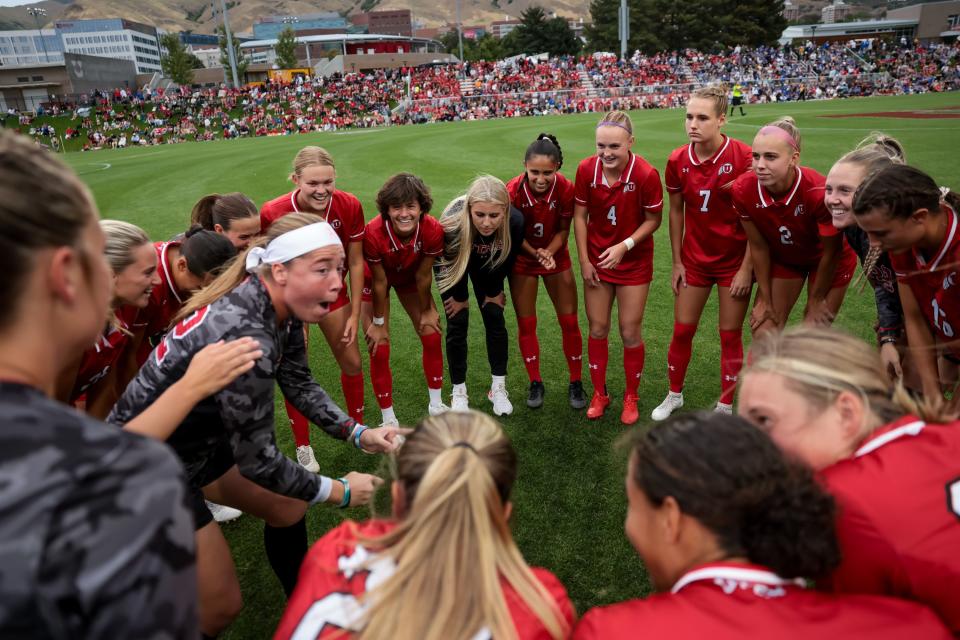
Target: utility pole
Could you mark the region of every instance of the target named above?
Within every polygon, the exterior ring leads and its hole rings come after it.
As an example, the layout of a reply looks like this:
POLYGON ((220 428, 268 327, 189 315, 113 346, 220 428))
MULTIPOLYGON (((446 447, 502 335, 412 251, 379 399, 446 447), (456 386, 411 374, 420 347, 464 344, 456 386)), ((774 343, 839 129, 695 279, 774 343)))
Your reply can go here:
MULTIPOLYGON (((223 18, 224 27, 227 46, 228 57, 231 69, 234 88, 240 89, 240 85, 238 77, 236 60, 231 31, 229 26, 227 10, 224 0, 220 0, 221 11, 223 18)), ((213 11, 215 14, 216 10, 214 5, 213 11)))
POLYGON ((49 64, 49 56, 45 44, 44 38, 39 20, 40 15, 46 17, 47 13, 45 9, 37 7, 27 7, 27 13, 34 17, 44 54, 45 60, 49 64))
POLYGON ((621 60, 625 60, 627 56, 627 44, 629 37, 629 8, 627 4, 627 0, 621 0, 618 17, 619 17, 620 56, 621 60))
POLYGON ((465 62, 464 61, 463 46, 462 31, 461 10, 460 0, 456 0, 456 11, 457 27, 459 50, 459 58, 461 63, 465 62))

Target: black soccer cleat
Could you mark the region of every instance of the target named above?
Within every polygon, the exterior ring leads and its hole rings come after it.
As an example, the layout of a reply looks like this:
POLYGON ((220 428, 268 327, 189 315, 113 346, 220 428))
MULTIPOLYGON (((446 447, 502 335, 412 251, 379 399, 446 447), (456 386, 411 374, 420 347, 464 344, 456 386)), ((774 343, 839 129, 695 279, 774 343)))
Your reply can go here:
POLYGON ((544 404, 545 388, 542 381, 532 381, 530 384, 528 395, 526 402, 527 406, 531 408, 539 408, 544 404))
POLYGON ((568 396, 570 406, 574 409, 582 409, 587 405, 587 401, 581 380, 569 383, 568 396))

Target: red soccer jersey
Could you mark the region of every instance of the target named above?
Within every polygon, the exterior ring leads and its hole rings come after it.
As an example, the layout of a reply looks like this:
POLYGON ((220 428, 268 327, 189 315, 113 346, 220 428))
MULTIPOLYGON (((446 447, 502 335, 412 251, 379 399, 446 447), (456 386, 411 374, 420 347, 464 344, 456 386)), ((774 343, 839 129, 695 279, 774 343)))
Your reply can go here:
POLYGON ((364 258, 371 263, 379 263, 383 266, 389 285, 399 289, 408 288, 415 285, 415 276, 424 255, 434 257, 439 256, 444 250, 444 231, 438 220, 430 215, 424 214, 413 235, 405 244, 394 235, 391 224, 378 215, 367 224, 363 239, 364 258))
POLYGON ((896 254, 890 254, 891 263, 900 283, 909 287, 926 319, 932 334, 954 354, 960 356, 960 345, 957 334, 960 329, 960 296, 957 289, 960 285, 960 232, 957 214, 950 209, 946 236, 943 243, 929 260, 915 249, 896 254))
MULTIPOLYGON (((322 216, 334 228, 346 249, 349 242, 361 242, 364 231, 365 219, 360 201, 353 194, 335 189, 328 203, 326 211, 322 216)), ((277 219, 289 213, 301 212, 296 202, 300 189, 294 191, 269 201, 263 205, 260 212, 261 230, 265 233, 271 224, 277 219)))
POLYGON ((681 577, 670 592, 587 611, 572 636, 576 640, 632 640, 638 637, 680 640, 742 640, 746 638, 775 638, 779 640, 810 640, 814 638, 869 638, 873 640, 898 640, 913 638, 945 640, 952 636, 930 610, 918 604, 879 596, 827 594, 803 588, 793 581, 783 579, 761 566, 735 563, 711 563, 695 568, 681 577))
POLYGON ((724 142, 711 158, 699 162, 694 152, 692 143, 679 147, 668 158, 664 179, 667 192, 682 194, 684 203, 684 231, 681 253, 682 263, 705 273, 727 273, 739 269, 746 249, 746 237, 731 199, 732 182, 741 175, 751 171, 752 151, 750 146, 738 140, 723 136, 724 142))
MULTIPOLYGON (((595 267, 599 262, 599 256, 604 250, 626 239, 646 220, 646 213, 661 214, 663 205, 662 188, 658 171, 642 158, 631 153, 626 167, 618 181, 611 185, 606 182, 599 156, 585 158, 578 166, 575 185, 575 203, 586 207, 588 216, 587 233, 588 259, 595 267)), ((618 266, 613 269, 597 269, 600 279, 615 284, 629 285, 642 284, 649 279, 653 257, 653 239, 651 235, 625 254, 618 266)))
POLYGON ((84 395, 91 386, 106 376, 119 357, 129 340, 130 329, 138 318, 139 309, 129 305, 123 305, 115 311, 119 327, 110 326, 98 338, 95 344, 84 352, 70 396, 70 402, 74 402, 84 395))
POLYGON ((153 348, 149 339, 158 334, 165 333, 175 315, 182 307, 187 295, 178 290, 173 278, 173 268, 169 260, 169 250, 171 246, 180 246, 180 241, 154 242, 157 255, 158 274, 161 280, 160 284, 152 289, 147 307, 141 310, 137 318, 138 324, 144 327, 144 338, 141 343, 137 356, 138 362, 142 367, 153 348))
MULTIPOLYGON (((530 188, 525 173, 510 180, 506 185, 512 204, 523 213, 525 226, 524 239, 534 248, 546 248, 560 230, 561 220, 565 219, 569 221, 573 216, 574 196, 574 185, 563 174, 557 173, 555 181, 546 194, 537 196, 530 188)), ((571 267, 568 245, 563 244, 554 256, 556 267, 553 271, 545 271, 538 261, 522 252, 518 254, 514 267, 515 272, 530 275, 543 275, 565 271, 571 267)))
POLYGON ((825 469, 823 476, 839 507, 838 530, 843 559, 829 586, 841 592, 886 594, 918 601, 932 607, 955 633, 960 635, 960 463, 960 422, 930 425, 910 415, 875 431, 851 457, 825 469))
POLYGON ((797 167, 795 183, 782 198, 776 199, 761 185, 753 172, 743 174, 735 182, 732 189, 733 202, 742 219, 752 222, 769 245, 771 262, 807 270, 815 268, 822 255, 821 237, 835 236, 842 233, 833 226, 830 215, 824 203, 824 176, 807 167, 797 167))
MULTIPOLYGON (((274 639, 344 637, 339 630, 357 631, 365 608, 356 598, 393 575, 394 565, 391 559, 383 558, 370 562, 375 556, 357 542, 359 537, 379 537, 390 531, 396 524, 385 521, 371 520, 361 523, 345 522, 328 533, 313 545, 301 568, 298 583, 280 622, 274 639)), ((548 640, 550 636, 539 620, 526 606, 512 589, 504 582, 504 594, 520 640, 548 640)), ((563 585, 549 571, 534 568, 533 572, 549 592, 569 624, 574 622, 574 612, 563 585)), ((477 639, 490 638, 487 634, 473 636, 477 639)), ((458 637, 451 629, 450 637, 458 637)))

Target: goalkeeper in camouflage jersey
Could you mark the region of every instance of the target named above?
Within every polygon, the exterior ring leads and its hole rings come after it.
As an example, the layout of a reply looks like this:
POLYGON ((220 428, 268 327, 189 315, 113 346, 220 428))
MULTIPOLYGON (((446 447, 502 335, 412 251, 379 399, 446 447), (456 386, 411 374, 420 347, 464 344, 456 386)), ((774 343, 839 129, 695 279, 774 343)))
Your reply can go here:
POLYGON ((221 391, 196 406, 167 441, 182 459, 190 484, 197 531, 201 628, 206 635, 216 635, 236 616, 241 605, 239 587, 227 545, 204 502, 204 497, 266 520, 264 539, 267 557, 286 591, 292 591, 307 542, 304 516, 309 503, 330 502, 344 506, 368 503, 380 478, 353 472, 338 481, 311 473, 287 457, 277 448, 274 431, 274 381, 294 406, 333 437, 346 440, 367 452, 388 451, 397 447, 398 428, 367 429, 345 414, 313 379, 307 365, 302 322, 316 322, 326 315, 342 287, 343 248, 331 226, 311 214, 291 214, 275 222, 266 235, 209 287, 193 295, 181 313, 180 322, 168 332, 119 401, 108 420, 122 424, 151 404, 168 386, 180 378, 194 354, 208 344, 243 337, 255 338, 263 354, 252 369, 221 391))

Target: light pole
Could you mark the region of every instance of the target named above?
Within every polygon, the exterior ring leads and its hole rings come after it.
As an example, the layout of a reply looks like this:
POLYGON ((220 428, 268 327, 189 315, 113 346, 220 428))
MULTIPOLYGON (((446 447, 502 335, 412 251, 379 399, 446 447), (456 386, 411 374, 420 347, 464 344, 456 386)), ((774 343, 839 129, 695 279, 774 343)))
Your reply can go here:
POLYGON ((460 0, 456 0, 456 7, 457 31, 458 35, 459 55, 461 65, 464 61, 463 56, 462 24, 461 19, 461 11, 460 0))
MULTIPOLYGON (((223 16, 224 27, 229 61, 231 69, 234 88, 239 89, 240 85, 238 77, 236 59, 233 42, 228 20, 227 9, 224 0, 220 0, 221 12, 223 16)), ((216 6, 212 5, 213 13, 216 13, 216 6)))
POLYGON ((40 15, 46 17, 47 13, 45 9, 37 7, 27 7, 27 13, 34 17, 44 54, 45 60, 49 64, 49 56, 45 44, 44 38, 39 20, 40 15))

